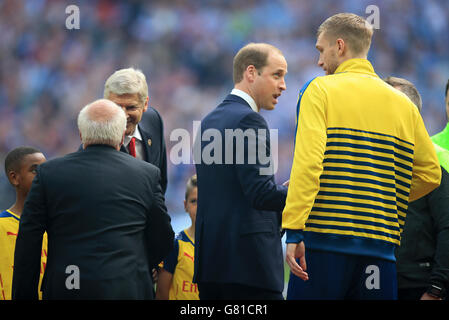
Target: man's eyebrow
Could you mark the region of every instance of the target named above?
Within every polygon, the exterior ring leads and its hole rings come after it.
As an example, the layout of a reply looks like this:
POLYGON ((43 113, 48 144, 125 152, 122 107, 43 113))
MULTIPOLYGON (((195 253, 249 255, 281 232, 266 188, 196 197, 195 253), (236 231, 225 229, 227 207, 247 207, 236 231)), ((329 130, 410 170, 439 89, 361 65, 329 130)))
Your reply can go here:
POLYGON ((280 68, 276 70, 272 73, 274 74, 279 73, 287 74, 288 70, 287 72, 287 69, 284 69, 280 68))

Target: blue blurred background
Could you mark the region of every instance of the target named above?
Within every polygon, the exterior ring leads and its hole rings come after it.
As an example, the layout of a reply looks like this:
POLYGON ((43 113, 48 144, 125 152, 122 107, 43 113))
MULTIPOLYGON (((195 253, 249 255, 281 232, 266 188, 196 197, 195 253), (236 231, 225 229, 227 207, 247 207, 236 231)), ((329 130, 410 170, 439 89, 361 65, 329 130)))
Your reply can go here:
MULTIPOLYGON (((41 149, 49 159, 77 150, 80 143, 76 125, 77 114, 84 105, 102 96, 104 80, 117 69, 131 66, 141 69, 145 74, 149 83, 150 105, 159 111, 164 121, 168 158, 175 141, 169 141, 170 133, 178 127, 192 132, 192 121, 200 119, 218 104, 232 88, 232 58, 239 48, 249 42, 267 42, 281 48, 288 62, 287 89, 280 98, 276 110, 263 113, 271 128, 278 130, 279 140, 277 181, 281 183, 288 179, 291 167, 295 121, 295 109, 299 90, 308 79, 324 73, 317 67, 318 53, 314 47, 316 29, 327 17, 339 12, 352 12, 365 17, 371 15, 364 10, 370 5, 378 6, 380 14, 380 29, 375 31, 369 58, 380 78, 390 75, 403 77, 415 83, 423 98, 423 117, 430 136, 441 131, 447 122, 444 106, 444 88, 449 75, 449 45, 448 36, 449 0, 396 0, 392 1, 358 0, 269 0, 265 1, 247 0, 100 1, 0 0, 0 160, 2 164, 8 151, 20 145, 31 145, 41 149), (67 30, 65 8, 72 3, 80 8, 80 29, 67 30)), ((185 181, 195 172, 192 164, 175 165, 168 161, 169 182, 166 197, 167 204, 176 232, 187 226, 189 219, 183 208, 185 181)), ((0 210, 7 208, 14 202, 14 190, 10 187, 2 170, 0 177, 0 210)))

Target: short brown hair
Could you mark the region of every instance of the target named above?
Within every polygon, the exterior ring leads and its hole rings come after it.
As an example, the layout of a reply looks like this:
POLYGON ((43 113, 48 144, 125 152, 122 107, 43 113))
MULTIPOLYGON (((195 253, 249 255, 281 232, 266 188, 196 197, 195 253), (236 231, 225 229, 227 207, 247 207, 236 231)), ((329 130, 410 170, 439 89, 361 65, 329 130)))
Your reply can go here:
POLYGON ((383 80, 387 83, 394 87, 408 96, 411 101, 415 104, 420 112, 421 112, 422 106, 422 99, 417 89, 413 83, 405 79, 391 76, 383 80))
POLYGON ((369 50, 373 33, 373 28, 364 18, 352 13, 340 13, 327 18, 319 27, 317 33, 317 37, 322 33, 326 35, 326 38, 333 40, 339 38, 343 39, 352 53, 355 54, 367 54, 369 50))
POLYGON ((263 43, 249 43, 239 50, 235 56, 233 60, 233 77, 234 85, 242 81, 244 72, 248 66, 252 65, 260 72, 261 69, 267 65, 269 53, 274 50, 282 54, 282 52, 277 48, 269 44, 263 43))

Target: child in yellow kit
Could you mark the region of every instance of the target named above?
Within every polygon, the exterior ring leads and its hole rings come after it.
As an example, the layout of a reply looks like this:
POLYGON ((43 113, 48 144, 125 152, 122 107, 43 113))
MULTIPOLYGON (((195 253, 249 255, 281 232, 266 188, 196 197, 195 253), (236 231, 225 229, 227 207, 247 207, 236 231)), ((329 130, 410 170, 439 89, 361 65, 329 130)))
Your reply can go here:
POLYGON ((195 174, 187 182, 184 204, 185 210, 189 215, 192 223, 190 227, 182 231, 176 236, 173 250, 163 262, 163 266, 159 271, 156 295, 156 299, 161 300, 199 300, 199 293, 197 284, 192 283, 194 268, 194 250, 195 228, 195 223, 197 207, 197 178, 195 174))
MULTIPOLYGON (((9 181, 16 191, 16 201, 12 207, 0 213, 0 300, 11 300, 12 296, 12 285, 15 245, 19 228, 20 217, 22 212, 27 195, 31 187, 33 179, 36 173, 37 166, 46 160, 45 156, 37 149, 30 147, 18 147, 9 152, 5 160, 5 172, 9 181)), ((42 248, 39 287, 42 281, 42 277, 45 269, 47 254, 47 237, 44 233, 42 248)), ((42 293, 39 288, 39 297, 42 300, 42 293)))

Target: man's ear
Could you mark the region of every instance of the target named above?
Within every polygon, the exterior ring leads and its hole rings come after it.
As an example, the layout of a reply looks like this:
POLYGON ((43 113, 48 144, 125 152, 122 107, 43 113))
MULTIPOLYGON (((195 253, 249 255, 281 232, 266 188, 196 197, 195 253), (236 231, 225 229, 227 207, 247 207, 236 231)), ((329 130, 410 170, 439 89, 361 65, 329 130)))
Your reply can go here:
MULTIPOLYGON (((81 132, 79 132, 79 136, 81 141, 82 142, 82 138, 81 132)), ((82 144, 84 150, 86 147, 83 143, 82 143, 82 144)))
POLYGON ((127 131, 125 131, 122 136, 121 141, 118 146, 115 147, 117 151, 120 151, 121 148, 124 143, 125 137, 125 132, 127 131))
POLYGON ((246 69, 244 75, 250 83, 254 82, 256 78, 256 76, 258 72, 254 65, 249 65, 246 69))
POLYGON ((147 111, 149 102, 149 96, 147 96, 147 97, 144 104, 143 112, 147 111))
POLYGON ((338 56, 342 56, 346 54, 347 49, 346 45, 343 39, 339 38, 336 40, 337 52, 338 56))
POLYGON ((19 177, 18 173, 17 173, 13 170, 12 170, 8 172, 7 176, 9 181, 14 187, 18 187, 19 183, 19 177))

